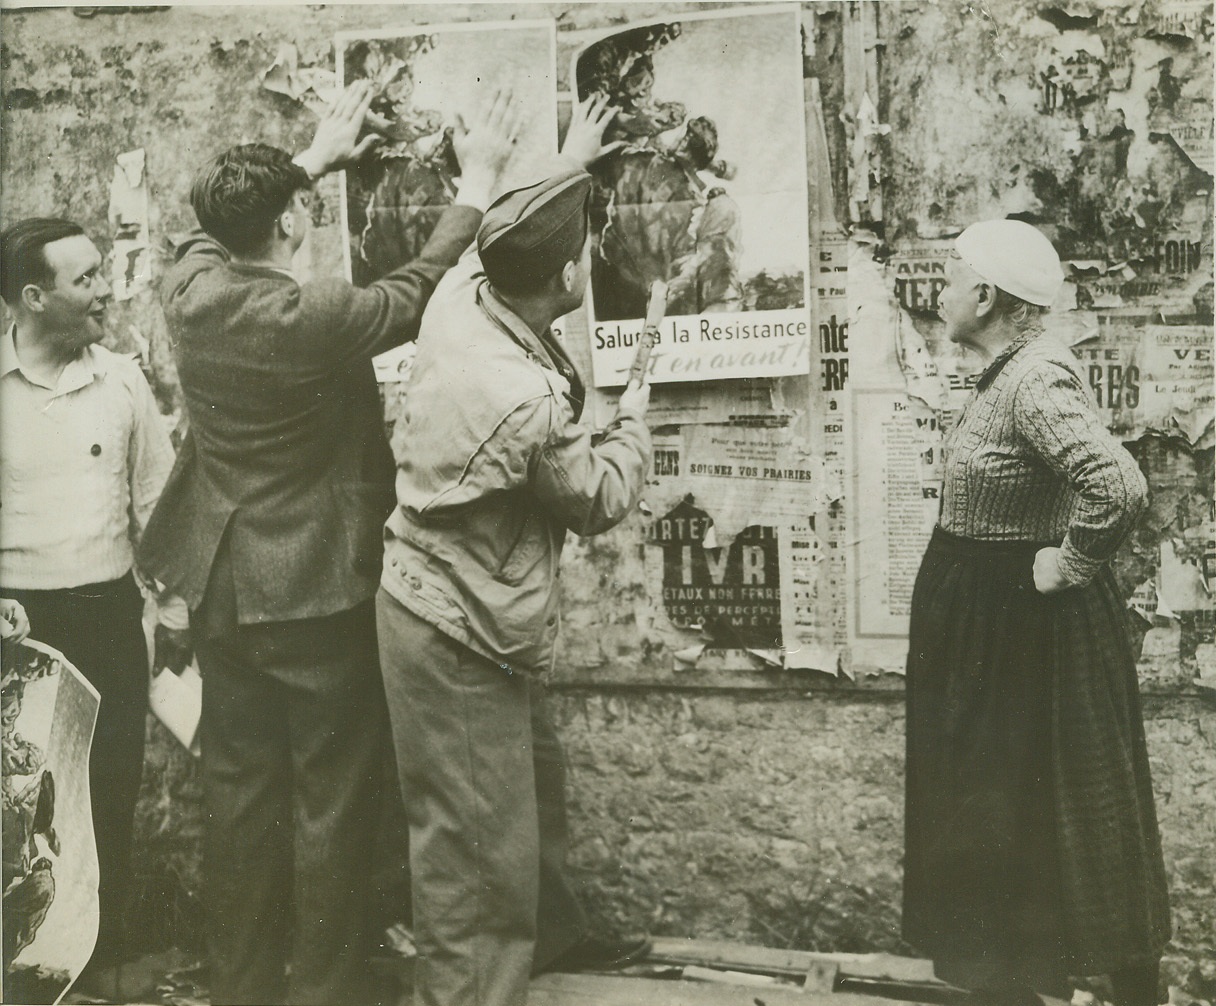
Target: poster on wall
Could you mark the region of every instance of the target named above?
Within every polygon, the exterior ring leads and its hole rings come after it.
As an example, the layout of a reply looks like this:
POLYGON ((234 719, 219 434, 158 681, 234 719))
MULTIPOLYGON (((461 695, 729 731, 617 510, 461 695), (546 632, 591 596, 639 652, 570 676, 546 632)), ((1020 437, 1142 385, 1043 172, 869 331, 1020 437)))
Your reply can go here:
POLYGON ((510 88, 516 102, 531 113, 523 117, 516 147, 502 179, 501 191, 538 180, 550 172, 557 147, 555 26, 551 20, 469 23, 339 33, 335 38, 337 76, 342 88, 357 80, 372 80, 374 95, 367 122, 384 139, 362 163, 342 173, 341 206, 347 276, 362 287, 417 257, 445 208, 453 202, 461 175, 452 139, 458 122, 492 98, 496 87, 510 88))
POLYGON ((15 646, 3 645, 2 714, 3 956, 3 993, 5 1002, 56 1003, 63 997, 92 954, 98 927, 98 869, 89 790, 89 753, 100 700, 96 689, 57 651, 28 639, 15 646))
POLYGON ((915 577, 940 508, 940 424, 936 413, 921 401, 909 398, 904 387, 854 389, 850 396, 850 437, 848 466, 851 473, 851 519, 856 530, 850 533, 846 558, 849 575, 850 646, 854 663, 902 673, 915 577))
POLYGON ((1210 326, 1144 324, 1138 319, 1102 317, 1097 337, 1072 348, 1078 359, 1078 371, 1088 385, 1107 425, 1126 441, 1152 433, 1183 437, 1195 444, 1211 426, 1214 405, 1212 336, 1210 326))
POLYGON ((799 11, 790 5, 641 22, 596 35, 574 53, 570 75, 578 100, 605 93, 619 110, 604 138, 624 145, 591 166, 595 184, 592 209, 593 261, 588 307, 593 377, 596 387, 623 386, 635 352, 650 284, 659 279, 668 285, 667 312, 649 365, 651 383, 808 374, 810 357, 808 193, 799 11))
POLYGON ((648 590, 663 637, 677 654, 686 644, 725 652, 726 666, 752 666, 747 654, 761 659, 767 667, 812 668, 835 673, 837 663, 830 619, 823 616, 825 556, 813 514, 825 506, 823 465, 807 452, 805 432, 794 424, 782 427, 697 424, 655 436, 654 462, 646 493, 647 506, 654 515, 647 539, 646 562, 648 590))

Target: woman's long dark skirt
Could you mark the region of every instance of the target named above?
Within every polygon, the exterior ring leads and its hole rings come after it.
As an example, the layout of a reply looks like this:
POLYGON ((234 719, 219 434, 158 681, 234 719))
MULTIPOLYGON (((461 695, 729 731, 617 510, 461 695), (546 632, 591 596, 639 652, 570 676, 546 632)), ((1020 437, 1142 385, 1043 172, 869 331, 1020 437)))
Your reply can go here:
POLYGON ((1088 585, 1045 597, 1034 590, 1032 568, 1038 544, 962 539, 937 529, 922 563, 913 595, 907 675, 906 843, 903 924, 904 939, 935 960, 939 977, 973 988, 1024 980, 1034 985, 1052 974, 1096 974, 1157 961, 1170 932, 1166 887, 1134 664, 1124 608, 1108 570, 1088 585))

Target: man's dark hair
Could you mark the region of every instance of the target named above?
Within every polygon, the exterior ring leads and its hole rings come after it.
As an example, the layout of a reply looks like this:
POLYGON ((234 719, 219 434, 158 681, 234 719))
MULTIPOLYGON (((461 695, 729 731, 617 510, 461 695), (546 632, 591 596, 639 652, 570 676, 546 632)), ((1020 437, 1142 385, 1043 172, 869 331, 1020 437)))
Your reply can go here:
POLYGON ((48 289, 54 287, 55 275, 45 257, 44 246, 60 240, 85 234, 83 228, 73 222, 58 218, 27 218, 4 230, 0 237, 0 296, 11 307, 16 307, 20 300, 21 292, 27 285, 32 284, 48 289))
POLYGON ((247 255, 260 249, 270 237, 274 221, 282 214, 297 191, 309 188, 311 181, 306 171, 291 160, 291 156, 283 150, 260 143, 235 146, 222 153, 196 177, 191 189, 190 200, 202 229, 235 255, 247 255))

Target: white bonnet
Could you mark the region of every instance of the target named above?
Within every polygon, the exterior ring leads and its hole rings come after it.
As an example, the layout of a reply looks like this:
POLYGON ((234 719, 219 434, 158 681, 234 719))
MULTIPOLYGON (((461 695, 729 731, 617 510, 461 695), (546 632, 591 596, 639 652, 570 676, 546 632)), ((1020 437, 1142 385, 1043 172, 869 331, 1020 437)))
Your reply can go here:
POLYGON ((1064 280, 1064 275, 1058 254, 1046 236, 1032 225, 1017 220, 1000 219, 979 222, 967 227, 954 242, 961 259, 983 279, 1012 295, 1030 303, 1046 307, 1052 304, 1064 280))

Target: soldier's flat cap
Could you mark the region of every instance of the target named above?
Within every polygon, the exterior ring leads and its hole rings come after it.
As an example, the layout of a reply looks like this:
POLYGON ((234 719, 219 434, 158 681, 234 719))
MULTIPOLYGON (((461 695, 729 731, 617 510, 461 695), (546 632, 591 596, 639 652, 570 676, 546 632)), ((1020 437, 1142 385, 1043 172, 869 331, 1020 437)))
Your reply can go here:
POLYGON ((545 280, 570 261, 578 261, 587 235, 589 203, 592 185, 591 177, 583 170, 572 170, 555 175, 540 182, 502 194, 486 211, 477 235, 477 247, 485 272, 491 283, 514 289, 525 288, 545 280))

